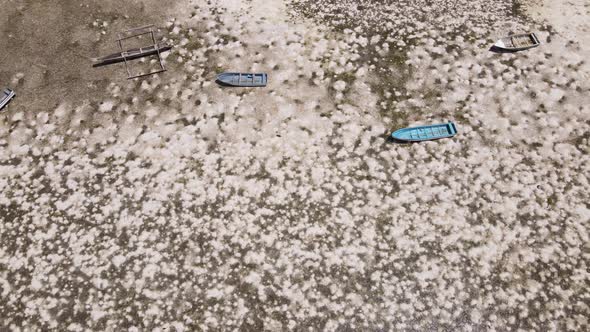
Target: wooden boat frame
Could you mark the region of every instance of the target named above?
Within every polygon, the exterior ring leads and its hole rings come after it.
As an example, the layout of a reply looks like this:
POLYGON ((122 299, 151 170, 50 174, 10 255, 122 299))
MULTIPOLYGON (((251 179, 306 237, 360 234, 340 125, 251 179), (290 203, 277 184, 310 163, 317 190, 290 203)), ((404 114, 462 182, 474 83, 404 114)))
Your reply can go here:
POLYGON ((153 55, 156 55, 158 51, 161 53, 169 50, 173 47, 168 44, 163 42, 159 42, 156 47, 150 46, 132 49, 122 52, 116 53, 92 60, 96 62, 92 67, 99 67, 117 63, 124 62, 125 60, 123 57, 125 56, 127 60, 131 60, 153 55))
POLYGON ((119 37, 117 41, 123 57, 128 75, 128 79, 132 79, 152 75, 166 71, 166 69, 162 61, 161 56, 160 50, 157 41, 156 43, 155 35, 153 30, 154 26, 151 25, 146 26, 132 29, 119 33, 119 37), (149 73, 143 74, 132 75, 129 68, 128 59, 129 51, 124 51, 122 43, 126 40, 148 34, 151 36, 152 44, 156 51, 159 65, 160 69, 149 73))
POLYGON ((97 59, 98 63, 94 64, 93 67, 101 66, 115 63, 124 62, 127 73, 128 79, 133 79, 153 75, 167 71, 161 57, 162 52, 170 50, 172 46, 168 44, 156 41, 154 29, 154 24, 145 26, 131 29, 118 33, 116 41, 120 51, 121 52, 97 59), (158 60, 159 69, 143 74, 133 74, 130 68, 130 60, 156 55, 158 60), (144 47, 126 50, 123 47, 123 42, 133 38, 138 38, 145 35, 149 35, 152 44, 144 47))
POLYGON ((15 96, 16 95, 14 91, 10 89, 7 88, 3 90, 0 96, 0 110, 2 110, 15 96))

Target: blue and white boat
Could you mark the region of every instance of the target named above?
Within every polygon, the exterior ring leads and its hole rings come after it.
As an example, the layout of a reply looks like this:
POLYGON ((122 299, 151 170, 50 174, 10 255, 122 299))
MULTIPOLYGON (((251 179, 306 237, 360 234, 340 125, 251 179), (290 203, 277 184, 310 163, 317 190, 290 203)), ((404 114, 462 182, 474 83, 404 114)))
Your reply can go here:
POLYGON ((14 91, 13 91, 9 89, 3 89, 5 90, 1 93, 0 94, 0 110, 2 110, 11 100, 15 95, 14 91))
POLYGON ((224 85, 238 87, 263 87, 267 85, 268 77, 267 73, 237 73, 228 72, 217 75, 217 81, 224 85))
POLYGON ((454 136, 458 133, 455 124, 452 122, 448 122, 450 123, 423 126, 411 127, 400 129, 391 134, 392 138, 399 141, 414 142, 433 140, 444 138, 449 138, 454 136))

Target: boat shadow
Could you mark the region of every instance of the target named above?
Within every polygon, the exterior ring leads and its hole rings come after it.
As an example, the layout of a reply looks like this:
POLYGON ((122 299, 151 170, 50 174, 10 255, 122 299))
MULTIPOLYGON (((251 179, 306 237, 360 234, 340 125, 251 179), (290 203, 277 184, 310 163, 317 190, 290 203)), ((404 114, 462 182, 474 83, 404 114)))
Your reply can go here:
POLYGON ((100 63, 96 63, 91 66, 94 68, 103 67, 111 65, 114 65, 125 61, 122 61, 118 62, 112 62, 106 63, 102 62, 100 63))
POLYGON ((396 139, 391 136, 391 132, 390 134, 389 132, 385 138, 385 141, 390 144, 407 145, 409 145, 415 143, 417 142, 411 142, 407 141, 399 140, 396 139))
POLYGON ((520 51, 516 50, 509 50, 502 48, 498 47, 494 45, 488 50, 491 52, 499 54, 512 53, 516 53, 520 51))
MULTIPOLYGON (((117 58, 117 60, 113 60, 98 62, 92 64, 92 66, 93 68, 102 67, 120 64, 121 63, 125 63, 125 60, 123 59, 118 60, 117 58)), ((129 59, 128 62, 130 62, 138 59, 129 59)))
POLYGON ((386 143, 390 144, 405 145, 409 145, 427 142, 428 141, 436 141, 444 139, 450 137, 443 137, 431 139, 423 141, 411 141, 399 140, 392 137, 391 134, 387 134, 387 135, 385 139, 386 143))
POLYGON ((267 87, 265 86, 239 86, 231 84, 226 83, 218 79, 216 79, 215 82, 217 84, 221 87, 226 88, 258 88, 267 87))

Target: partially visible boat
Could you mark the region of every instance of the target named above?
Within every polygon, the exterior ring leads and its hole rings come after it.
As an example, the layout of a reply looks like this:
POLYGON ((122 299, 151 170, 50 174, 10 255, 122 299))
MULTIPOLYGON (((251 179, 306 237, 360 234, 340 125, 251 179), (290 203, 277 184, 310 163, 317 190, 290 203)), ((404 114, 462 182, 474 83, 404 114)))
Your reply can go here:
POLYGON ((3 91, 0 95, 0 110, 1 110, 10 102, 13 97, 14 99, 15 94, 13 90, 7 88, 3 90, 3 91))
POLYGON ((160 42, 155 45, 150 46, 142 48, 138 48, 116 53, 103 57, 93 59, 93 67, 97 67, 122 62, 129 60, 137 59, 142 57, 154 55, 168 51, 172 48, 172 45, 162 42, 160 42))
POLYGON ((515 52, 530 49, 539 46, 540 42, 537 36, 533 33, 529 33, 523 34, 509 36, 501 39, 497 41, 494 45, 495 48, 507 51, 515 52))
POLYGON ((239 87, 263 87, 267 85, 268 77, 267 73, 237 73, 228 72, 217 75, 217 81, 222 84, 230 86, 239 87))
POLYGON ((392 138, 399 141, 414 142, 433 140, 444 138, 449 138, 454 136, 458 133, 455 125, 452 121, 448 123, 444 124, 427 125, 423 126, 411 127, 400 129, 392 133, 392 138))

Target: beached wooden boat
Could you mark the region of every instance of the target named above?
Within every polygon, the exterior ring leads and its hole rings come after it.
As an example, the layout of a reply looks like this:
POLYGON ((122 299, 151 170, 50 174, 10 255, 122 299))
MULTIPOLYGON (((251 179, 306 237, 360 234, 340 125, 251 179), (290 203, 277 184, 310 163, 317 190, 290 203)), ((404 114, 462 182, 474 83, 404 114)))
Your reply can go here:
POLYGON ((143 57, 154 55, 168 51, 173 47, 171 45, 163 42, 161 42, 150 46, 142 48, 138 48, 116 53, 103 57, 93 59, 93 67, 97 67, 122 62, 129 60, 137 59, 143 57))
POLYGON ((422 126, 412 127, 400 129, 392 133, 392 138, 399 141, 415 142, 433 140, 452 137, 457 134, 457 130, 455 124, 452 122, 448 122, 450 123, 422 126))
POLYGON ((15 95, 14 91, 13 91, 9 89, 4 89, 2 93, 0 93, 0 110, 2 110, 11 100, 15 95))
POLYGON ((499 49, 509 51, 520 51, 530 49, 536 47, 540 45, 540 41, 534 33, 529 33, 525 34, 522 34, 510 36, 501 39, 496 42, 493 46, 499 49))
POLYGON ((217 75, 217 81, 222 84, 230 86, 241 87, 263 87, 267 85, 268 77, 266 73, 234 73, 228 72, 217 75))

